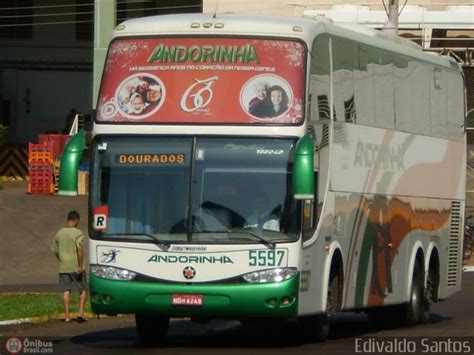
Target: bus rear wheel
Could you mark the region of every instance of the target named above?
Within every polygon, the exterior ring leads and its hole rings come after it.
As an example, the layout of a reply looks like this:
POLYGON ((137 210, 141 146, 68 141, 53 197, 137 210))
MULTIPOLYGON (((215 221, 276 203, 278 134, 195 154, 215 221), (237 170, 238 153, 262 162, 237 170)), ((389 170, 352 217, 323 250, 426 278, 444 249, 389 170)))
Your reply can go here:
POLYGON ((136 314, 135 317, 136 327, 140 342, 144 344, 155 344, 163 340, 167 336, 169 325, 169 318, 162 316, 150 315, 136 314))
POLYGON ((431 304, 430 295, 431 290, 424 290, 423 283, 423 276, 420 265, 417 261, 415 265, 413 273, 409 299, 407 303, 399 305, 381 307, 367 310, 367 313, 369 321, 373 327, 384 329, 402 326, 414 326, 419 323, 423 324, 427 322, 430 316, 430 308, 431 304))
POLYGON ((436 283, 436 277, 435 272, 437 271, 433 268, 431 266, 428 272, 426 286, 423 290, 422 296, 423 295, 421 307, 420 311, 419 324, 425 324, 430 320, 431 304, 433 303, 435 291, 436 283))
POLYGON ((402 312, 402 323, 407 326, 414 326, 420 322, 420 314, 424 311, 426 300, 423 290, 423 281, 422 275, 421 268, 418 262, 416 261, 412 278, 412 282, 410 294, 410 297, 407 304, 404 305, 404 312, 402 312))

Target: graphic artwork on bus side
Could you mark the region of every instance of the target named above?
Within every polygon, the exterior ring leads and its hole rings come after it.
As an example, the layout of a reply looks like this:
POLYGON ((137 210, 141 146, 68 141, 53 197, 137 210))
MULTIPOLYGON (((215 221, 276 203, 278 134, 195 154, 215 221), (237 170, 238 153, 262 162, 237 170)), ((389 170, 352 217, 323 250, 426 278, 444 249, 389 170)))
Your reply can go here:
POLYGON ((120 253, 120 250, 116 249, 111 249, 110 251, 106 252, 102 252, 102 262, 106 263, 107 264, 112 263, 116 263, 118 254, 120 253))

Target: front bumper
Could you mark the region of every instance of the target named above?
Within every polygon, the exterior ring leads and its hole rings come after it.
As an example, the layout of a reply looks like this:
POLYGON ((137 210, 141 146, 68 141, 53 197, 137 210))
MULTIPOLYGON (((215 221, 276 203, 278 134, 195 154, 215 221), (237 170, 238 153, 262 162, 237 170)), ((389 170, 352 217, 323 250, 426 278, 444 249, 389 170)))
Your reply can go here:
POLYGON ((217 318, 257 318, 261 317, 290 318, 296 317, 298 306, 299 273, 292 278, 278 283, 248 284, 231 284, 227 285, 211 284, 152 283, 148 282, 120 281, 103 279, 93 275, 90 276, 91 303, 93 312, 100 314, 115 314, 140 313, 161 315, 173 317, 186 317, 199 316, 217 318), (178 306, 172 304, 172 294, 196 294, 203 295, 203 304, 199 306, 178 306))

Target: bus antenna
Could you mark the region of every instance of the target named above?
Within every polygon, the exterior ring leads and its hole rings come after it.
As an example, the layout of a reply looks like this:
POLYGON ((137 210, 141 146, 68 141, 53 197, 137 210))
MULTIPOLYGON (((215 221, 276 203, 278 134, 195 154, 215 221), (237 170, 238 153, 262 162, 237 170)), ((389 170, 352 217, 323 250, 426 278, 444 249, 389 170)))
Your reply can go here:
POLYGON ((218 5, 219 0, 216 0, 215 10, 212 17, 215 18, 216 18, 218 5))

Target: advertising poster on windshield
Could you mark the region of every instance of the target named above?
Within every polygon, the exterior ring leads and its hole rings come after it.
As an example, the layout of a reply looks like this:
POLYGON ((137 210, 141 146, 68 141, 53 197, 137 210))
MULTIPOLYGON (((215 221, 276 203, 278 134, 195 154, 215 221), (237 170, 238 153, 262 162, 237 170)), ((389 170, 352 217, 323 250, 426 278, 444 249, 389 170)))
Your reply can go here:
POLYGON ((236 124, 274 124, 297 125, 302 123, 303 113, 303 95, 305 54, 304 45, 299 41, 241 38, 130 38, 115 40, 110 46, 100 90, 96 118, 99 122, 141 123, 236 124))

